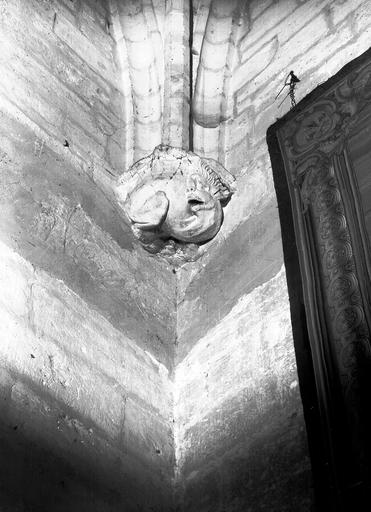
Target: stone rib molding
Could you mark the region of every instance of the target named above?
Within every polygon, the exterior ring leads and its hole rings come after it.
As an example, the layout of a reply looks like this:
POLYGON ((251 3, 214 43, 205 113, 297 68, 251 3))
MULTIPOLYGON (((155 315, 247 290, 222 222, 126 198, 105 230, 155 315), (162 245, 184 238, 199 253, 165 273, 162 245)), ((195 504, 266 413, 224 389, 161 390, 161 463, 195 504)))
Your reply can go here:
POLYGON ((227 2, 223 0, 214 0, 211 4, 204 34, 198 68, 192 107, 192 111, 194 123, 194 150, 200 154, 214 158, 224 158, 224 143, 225 133, 221 128, 228 118, 228 94, 231 76, 236 50, 236 42, 239 29, 238 19, 240 18, 241 6, 238 0, 227 2))
POLYGON ((127 48, 130 76, 132 87, 132 95, 134 107, 134 160, 138 160, 152 151, 155 146, 161 143, 162 123, 162 107, 161 86, 151 32, 158 32, 158 26, 150 27, 145 16, 144 7, 142 0, 137 0, 133 2, 121 2, 117 4, 119 18, 127 48))
POLYGON ((190 14, 188 0, 172 0, 166 3, 166 10, 164 42, 165 60, 164 105, 164 113, 162 133, 162 142, 165 144, 185 149, 189 149, 189 104, 190 80, 189 73, 190 67, 189 44, 190 14))

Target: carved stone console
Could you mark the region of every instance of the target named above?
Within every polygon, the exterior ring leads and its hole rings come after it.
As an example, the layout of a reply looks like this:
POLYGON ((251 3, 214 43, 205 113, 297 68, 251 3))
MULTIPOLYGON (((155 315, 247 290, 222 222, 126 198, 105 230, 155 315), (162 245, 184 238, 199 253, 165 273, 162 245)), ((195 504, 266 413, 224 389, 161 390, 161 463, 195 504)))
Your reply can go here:
POLYGON ((135 163, 129 170, 120 177, 116 192, 118 204, 131 224, 133 233, 147 251, 183 261, 188 261, 197 258, 199 245, 212 239, 220 229, 223 219, 223 207, 229 200, 233 192, 234 178, 215 160, 203 158, 181 149, 163 145, 155 148, 152 154, 135 163))
POLYGON ((300 330, 294 324, 294 329, 302 341, 308 338, 317 401, 308 407, 318 407, 324 450, 321 472, 327 473, 331 510, 348 510, 351 503, 361 503, 361 495, 366 495, 370 488, 371 476, 371 350, 370 346, 371 308, 370 237, 371 223, 367 208, 371 206, 371 181, 366 174, 368 162, 371 176, 371 54, 365 54, 302 102, 289 114, 270 129, 268 135, 283 232, 293 226, 292 234, 285 232, 283 237, 294 323, 300 323, 300 330), (306 322, 298 317, 302 302, 305 308, 306 322), (300 268, 300 291, 297 279, 289 274, 300 268), (291 212, 286 204, 291 200, 291 212))

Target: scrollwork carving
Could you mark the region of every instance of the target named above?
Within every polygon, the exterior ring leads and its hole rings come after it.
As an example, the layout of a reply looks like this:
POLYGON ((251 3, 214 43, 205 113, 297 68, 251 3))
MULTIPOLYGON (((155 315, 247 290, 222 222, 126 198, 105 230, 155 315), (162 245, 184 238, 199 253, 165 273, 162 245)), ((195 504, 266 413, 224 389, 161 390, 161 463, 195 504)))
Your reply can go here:
MULTIPOLYGON (((359 289, 360 284, 357 275, 352 244, 338 183, 330 157, 326 155, 318 162, 318 167, 310 167, 308 178, 303 180, 303 184, 306 188, 305 193, 307 204, 307 213, 311 219, 312 235, 316 243, 324 303, 326 310, 327 326, 331 335, 333 355, 338 364, 343 361, 342 350, 351 342, 356 359, 359 352, 357 344, 352 343, 357 338, 359 345, 366 341, 363 336, 368 330, 364 313, 364 307, 359 289)), ((344 394, 349 395, 356 374, 350 374, 344 366, 340 366, 344 387, 344 394)))
POLYGON ((284 127, 282 136, 285 147, 290 159, 296 159, 315 149, 327 154, 339 149, 351 129, 357 121, 357 114, 367 102, 371 101, 371 66, 368 65, 358 73, 354 73, 350 75, 321 98, 301 112, 284 127))
POLYGON ((319 343, 328 343, 328 347, 319 347, 317 354, 330 354, 331 361, 323 361, 323 367, 318 369, 318 375, 332 367, 336 369, 335 381, 340 382, 342 398, 351 430, 353 449, 360 465, 364 464, 362 450, 362 423, 360 419, 359 390, 365 378, 364 367, 370 367, 371 358, 370 341, 370 327, 366 311, 364 284, 358 271, 355 247, 346 213, 343 195, 351 193, 341 188, 340 172, 349 172, 338 164, 347 137, 358 121, 363 108, 371 99, 371 64, 369 63, 356 72, 349 74, 320 97, 296 114, 291 115, 278 133, 290 187, 300 193, 291 196, 302 219, 296 226, 301 255, 306 254, 305 258, 301 257, 301 266, 304 280, 316 279, 318 287, 306 286, 307 304, 322 304, 324 309, 315 313, 308 313, 308 323, 313 326, 312 333, 324 332, 321 341, 313 337, 311 341, 313 348, 319 343), (325 325, 319 319, 324 319, 325 325))

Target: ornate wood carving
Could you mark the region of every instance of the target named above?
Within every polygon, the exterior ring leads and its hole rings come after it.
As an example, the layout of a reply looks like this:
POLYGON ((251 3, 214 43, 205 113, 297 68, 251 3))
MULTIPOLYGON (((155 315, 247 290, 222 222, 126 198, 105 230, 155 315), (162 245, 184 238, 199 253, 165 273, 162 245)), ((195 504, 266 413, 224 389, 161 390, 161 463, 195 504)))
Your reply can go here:
POLYGON ((371 112, 371 57, 321 94, 303 108, 298 107, 279 126, 275 133, 284 163, 292 206, 295 235, 301 273, 310 344, 321 416, 326 437, 334 487, 350 489, 358 485, 369 485, 371 463, 369 394, 371 390, 371 372, 370 265, 369 242, 363 226, 358 197, 347 145, 348 138, 366 112, 371 112))

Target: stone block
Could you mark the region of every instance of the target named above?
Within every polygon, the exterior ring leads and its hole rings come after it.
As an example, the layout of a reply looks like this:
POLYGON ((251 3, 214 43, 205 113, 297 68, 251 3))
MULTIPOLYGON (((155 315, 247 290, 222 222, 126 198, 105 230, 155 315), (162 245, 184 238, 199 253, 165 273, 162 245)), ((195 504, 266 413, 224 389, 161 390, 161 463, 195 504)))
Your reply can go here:
POLYGON ((8 251, 6 246, 0 243, 0 258, 1 262, 0 269, 0 285, 3 291, 0 300, 1 308, 18 317, 22 318, 28 316, 28 303, 30 292, 30 287, 34 279, 33 270, 30 264, 27 264, 24 260, 14 253, 8 251))
POLYGON ((179 341, 178 356, 181 360, 192 346, 213 326, 218 324, 237 302, 240 296, 248 293, 258 286, 272 278, 278 271, 282 265, 282 248, 280 238, 280 232, 275 204, 270 204, 259 214, 250 218, 231 233, 225 242, 217 248, 218 256, 211 257, 207 264, 194 277, 179 294, 178 303, 178 333, 179 341))
POLYGON ((132 242, 125 225, 121 226, 110 202, 94 182, 103 168, 110 174, 107 150, 110 137, 120 144, 125 124, 118 74, 112 59, 113 41, 106 31, 106 10, 103 2, 91 0, 76 1, 4 1, 0 8, 2 37, 1 48, 2 79, 0 161, 1 241, 0 281, 5 288, 0 304, 2 322, 0 328, 1 393, 0 452, 8 461, 7 474, 1 470, 0 506, 14 511, 19 506, 42 512, 49 510, 94 511, 170 509, 173 468, 172 387, 164 361, 171 367, 175 330, 175 278, 166 264, 132 251, 132 242), (22 495, 22 504, 10 498, 22 495))
POLYGON ((349 15, 353 14, 356 16, 363 11, 370 20, 369 6, 368 2, 364 0, 346 1, 341 0, 337 0, 329 5, 329 10, 332 21, 335 27, 339 24, 344 21, 345 18, 349 17, 349 15))
MULTIPOLYGON (((72 149, 74 144, 82 156, 94 155, 98 158, 104 158, 105 135, 100 126, 104 118, 97 113, 90 109, 73 94, 56 81, 52 75, 42 68, 37 69, 36 63, 27 57, 23 61, 18 54, 3 67, 3 76, 2 87, 3 93, 9 98, 16 98, 16 103, 27 116, 41 127, 46 128, 48 132, 62 144, 64 140, 68 139, 72 149), (53 101, 50 101, 50 95, 53 90, 53 101)), ((108 129, 112 132, 114 128, 109 125, 108 129)))
MULTIPOLYGON (((255 91, 266 84, 271 82, 273 76, 279 73, 283 70, 289 70, 293 67, 293 63, 299 56, 304 54, 319 40, 324 38, 328 31, 328 26, 324 14, 319 14, 306 23, 303 20, 303 26, 288 39, 288 33, 283 29, 284 39, 285 40, 281 41, 281 32, 278 37, 279 49, 273 62, 273 71, 269 65, 254 78, 253 85, 255 91)), ((249 70, 248 61, 238 69, 235 78, 235 88, 238 89, 246 82, 246 75, 249 76, 249 70)))
MULTIPOLYGON (((0 398, 3 413, 1 431, 4 425, 32 443, 40 444, 51 453, 73 461, 77 472, 87 464, 92 468, 92 475, 103 483, 111 473, 111 484, 122 486, 122 477, 126 475, 125 490, 140 499, 136 486, 145 479, 146 501, 166 500, 172 474, 172 461, 173 447, 171 423, 172 387, 166 370, 147 353, 139 349, 135 343, 125 339, 106 321, 98 316, 76 295, 61 282, 40 271, 35 272, 32 267, 6 247, 1 246, 2 262, 12 272, 13 282, 18 282, 17 275, 24 276, 24 285, 28 290, 26 308, 27 315, 23 315, 23 307, 13 311, 2 310, 0 357, 2 368, 0 373, 3 391, 0 398), (119 451, 121 469, 112 476, 119 451), (157 468, 152 477, 147 472, 149 467, 157 468), (105 459, 103 463, 96 467, 97 461, 105 459)), ((17 296, 19 287, 13 287, 11 301, 17 296)))
POLYGON ((195 472, 194 478, 189 478, 185 483, 181 501, 187 512, 213 512, 221 510, 222 496, 222 488, 223 484, 221 479, 221 475, 218 468, 214 466, 210 466, 207 470, 195 472))
POLYGON ((105 55, 98 50, 93 43, 92 43, 67 20, 61 17, 57 17, 54 27, 55 34, 64 42, 69 46, 101 76, 114 85, 117 83, 116 76, 116 72, 113 61, 112 56, 105 55))
POLYGON ((210 506, 227 507, 228 510, 269 510, 274 509, 287 512, 296 508, 303 512, 307 510, 312 500, 312 487, 305 435, 302 426, 303 419, 301 413, 297 414, 298 398, 286 402, 285 407, 270 407, 267 414, 258 414, 256 421, 246 420, 250 405, 246 405, 234 410, 216 411, 215 416, 193 430, 191 446, 195 448, 192 460, 188 460, 184 468, 184 501, 195 507, 201 502, 207 511, 210 506), (204 487, 203 498, 194 495, 198 488, 199 492, 204 487), (267 491, 261 493, 263 486, 267 491), (297 487, 292 484, 297 481, 297 487), (217 496, 217 503, 213 500, 217 496))
POLYGON ((125 403, 125 418, 123 426, 123 450, 144 460, 146 463, 167 475, 168 479, 173 476, 174 451, 173 436, 170 417, 165 418, 147 408, 142 404, 132 398, 128 398, 125 403))
MULTIPOLYGON (((242 56, 246 51, 250 51, 255 44, 261 46, 266 37, 271 38, 272 36, 272 32, 276 31, 280 24, 287 22, 293 15, 300 24, 300 17, 296 18, 297 1, 293 0, 288 0, 280 3, 273 2, 268 8, 261 11, 259 15, 255 17, 251 24, 247 29, 246 34, 240 39, 240 52, 242 56)), ((251 7, 252 14, 257 11, 253 3, 251 7)), ((286 36, 291 37, 295 31, 294 29, 293 32, 289 32, 286 36)), ((255 4, 259 4, 259 10, 262 6, 262 2, 255 2, 255 4)))
POLYGON ((114 42, 109 33, 109 19, 103 2, 94 2, 94 7, 87 2, 82 2, 78 15, 78 28, 85 37, 96 47, 97 51, 103 55, 112 56, 114 42))
MULTIPOLYGON (((4 227, 10 235, 16 237, 19 250, 37 266, 45 269, 68 284, 102 312, 117 326, 133 339, 138 340, 138 333, 146 347, 153 353, 166 352, 164 343, 172 347, 174 340, 173 327, 175 321, 173 311, 175 300, 172 286, 175 276, 166 270, 166 265, 156 261, 143 254, 137 256, 130 251, 131 242, 125 238, 126 234, 116 228, 112 231, 115 215, 108 214, 111 207, 107 201, 100 212, 101 199, 96 196, 97 189, 91 197, 91 185, 84 183, 84 178, 73 171, 66 172, 65 164, 56 158, 45 145, 40 158, 38 151, 34 154, 36 140, 30 136, 27 130, 21 130, 18 124, 5 124, 20 135, 19 139, 10 138, 13 149, 11 156, 15 155, 21 162, 24 157, 21 177, 8 173, 13 166, 7 166, 2 176, 9 175, 9 182, 15 183, 8 219, 3 219, 4 227), (151 325, 147 323, 155 309, 157 318, 151 325), (119 241, 122 247, 108 235, 109 231, 119 241), (79 235, 84 237, 82 242, 78 243, 79 235), (75 198, 71 204, 67 196, 75 198), (96 217, 97 224, 92 221, 96 217)), ((5 135, 2 140, 8 140, 10 135, 5 135)), ((172 359, 165 355, 168 362, 172 359)))
POLYGON ((115 172, 117 177, 123 172, 128 169, 127 162, 127 153, 129 152, 129 148, 126 147, 127 143, 126 137, 127 127, 119 127, 113 135, 107 137, 105 157, 115 172))
MULTIPOLYGON (((280 272, 277 276, 256 288, 252 292, 242 296, 232 310, 226 315, 197 342, 176 369, 176 380, 179 395, 178 404, 182 413, 179 420, 182 425, 186 422, 194 423, 194 416, 199 422, 208 412, 208 403, 213 410, 231 397, 245 389, 248 394, 259 388, 261 394, 267 380, 276 379, 278 383, 289 379, 288 386, 293 379, 294 363, 293 347, 290 342, 291 338, 290 319, 284 273, 280 272), (197 402, 193 402, 192 396, 198 396, 197 402)), ((266 399, 270 400, 268 391, 266 399)))
POLYGON ((263 14, 266 10, 270 8, 274 2, 274 0, 253 0, 249 5, 249 12, 250 16, 253 21, 263 14))
MULTIPOLYGON (((54 478, 65 481, 66 487, 62 503, 69 498, 73 503, 67 507, 71 510, 93 510, 82 508, 75 508, 84 493, 90 491, 89 504, 95 508, 100 502, 100 494, 108 491, 116 493, 114 501, 124 503, 129 510, 134 510, 138 503, 144 503, 152 500, 155 504, 159 501, 165 503, 169 498, 166 492, 168 481, 155 473, 151 473, 139 460, 120 450, 120 443, 107 443, 96 430, 91 428, 57 401, 28 382, 18 381, 12 388, 12 406, 2 418, 0 433, 0 449, 4 453, 4 439, 6 435, 6 446, 12 461, 8 466, 8 474, 1 481, 7 481, 10 491, 16 483, 17 473, 28 474, 27 478, 22 478, 23 484, 20 492, 26 504, 35 501, 42 504, 40 510, 44 510, 45 482, 54 487, 54 478), (36 492, 36 497, 30 496, 30 480, 36 492), (78 486, 78 495, 74 497, 73 485, 78 486), (44 483, 44 492, 39 488, 44 483)), ((51 502, 49 509, 59 510, 51 502)))

